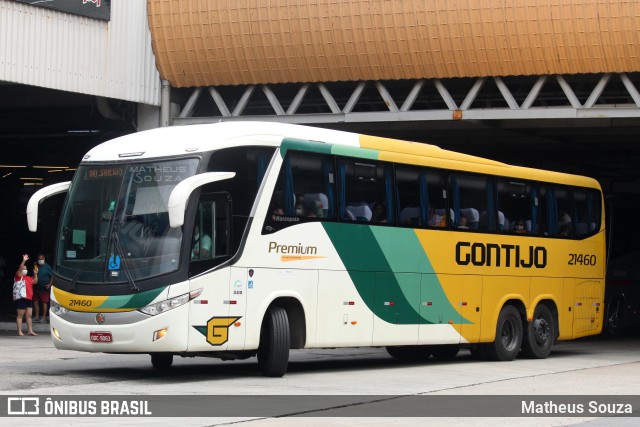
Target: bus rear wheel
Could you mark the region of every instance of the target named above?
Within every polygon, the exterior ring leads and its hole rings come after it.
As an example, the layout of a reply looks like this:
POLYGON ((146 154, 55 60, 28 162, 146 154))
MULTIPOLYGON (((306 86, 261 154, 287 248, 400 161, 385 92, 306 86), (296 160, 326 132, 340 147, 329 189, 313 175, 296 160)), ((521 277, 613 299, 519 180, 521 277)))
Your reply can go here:
POLYGON ((272 377, 281 377, 286 373, 289 359, 290 341, 290 333, 288 317, 285 308, 274 306, 268 310, 263 322, 261 330, 259 347, 257 355, 259 369, 265 376, 272 377))
POLYGON ((507 305, 501 309, 496 328, 496 337, 493 343, 484 344, 484 353, 487 359, 495 361, 511 361, 515 359, 521 347, 523 336, 523 326, 521 317, 519 311, 513 305, 507 305))
POLYGON ((550 309, 545 304, 539 304, 534 311, 533 320, 527 324, 527 330, 522 343, 522 349, 524 357, 539 359, 546 358, 550 354, 556 335, 555 321, 550 309))
POLYGON ((172 365, 173 361, 173 355, 169 353, 150 353, 151 358, 151 362, 153 367, 158 370, 165 370, 169 369, 172 365))

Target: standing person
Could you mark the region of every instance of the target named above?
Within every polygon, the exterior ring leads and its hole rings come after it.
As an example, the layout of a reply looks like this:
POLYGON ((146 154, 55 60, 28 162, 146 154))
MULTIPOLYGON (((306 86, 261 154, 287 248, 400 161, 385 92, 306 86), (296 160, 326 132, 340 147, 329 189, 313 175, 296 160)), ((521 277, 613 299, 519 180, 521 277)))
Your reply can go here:
POLYGON ((53 272, 51 266, 46 263, 44 254, 38 254, 37 269, 35 266, 33 271, 37 272, 38 278, 37 283, 34 283, 33 306, 33 311, 35 315, 34 322, 48 323, 49 321, 47 317, 50 298, 50 290, 53 280, 53 272), (42 308, 42 316, 40 316, 40 308, 42 308))
POLYGON ((28 335, 33 336, 38 335, 33 331, 32 324, 32 308, 33 288, 33 284, 38 282, 37 269, 33 274, 33 278, 28 276, 28 271, 26 265, 26 263, 30 257, 24 253, 22 262, 15 274, 14 281, 18 281, 22 280, 25 281, 26 297, 15 300, 17 316, 16 319, 16 323, 19 336, 23 336, 22 327, 22 319, 26 314, 26 321, 28 329, 28 335))

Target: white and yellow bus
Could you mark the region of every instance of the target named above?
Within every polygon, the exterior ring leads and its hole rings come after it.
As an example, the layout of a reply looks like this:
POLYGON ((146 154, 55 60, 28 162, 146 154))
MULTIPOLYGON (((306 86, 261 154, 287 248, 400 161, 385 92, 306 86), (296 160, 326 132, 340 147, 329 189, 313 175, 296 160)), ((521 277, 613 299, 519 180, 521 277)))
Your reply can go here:
POLYGON ((93 352, 150 354, 153 367, 169 368, 175 356, 205 356, 235 359, 255 356, 264 375, 281 377, 286 372, 290 349, 385 346, 393 357, 451 358, 463 347, 482 359, 508 361, 520 354, 536 358, 547 358, 554 342, 600 333, 602 327, 605 265, 604 210, 600 185, 590 178, 514 166, 449 151, 430 145, 279 123, 233 122, 157 129, 124 136, 94 147, 83 159, 72 181, 45 187, 32 196, 27 209, 29 228, 36 231, 38 202, 54 194, 68 191, 60 221, 51 308, 52 339, 57 348, 93 352))

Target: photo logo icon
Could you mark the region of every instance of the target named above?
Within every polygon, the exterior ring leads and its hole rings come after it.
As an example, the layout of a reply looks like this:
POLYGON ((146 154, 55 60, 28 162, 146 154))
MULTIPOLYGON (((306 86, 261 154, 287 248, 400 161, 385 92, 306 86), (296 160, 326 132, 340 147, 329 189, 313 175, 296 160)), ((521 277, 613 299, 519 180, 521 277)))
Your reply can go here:
POLYGON ((40 411, 39 398, 37 397, 9 397, 7 403, 8 415, 39 415, 40 411))

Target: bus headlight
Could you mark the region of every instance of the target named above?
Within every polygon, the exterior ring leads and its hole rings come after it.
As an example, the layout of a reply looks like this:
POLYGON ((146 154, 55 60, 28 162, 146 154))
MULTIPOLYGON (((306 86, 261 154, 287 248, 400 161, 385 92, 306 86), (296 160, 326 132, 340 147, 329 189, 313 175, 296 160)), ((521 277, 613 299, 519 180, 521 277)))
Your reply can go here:
POLYGON ((52 300, 50 302, 50 308, 51 312, 52 312, 58 316, 61 316, 68 312, 69 310, 63 307, 56 302, 52 300))
POLYGON ((200 295, 202 289, 198 290, 172 298, 165 300, 152 304, 146 306, 138 309, 141 312, 153 316, 166 312, 172 309, 183 305, 200 295))

